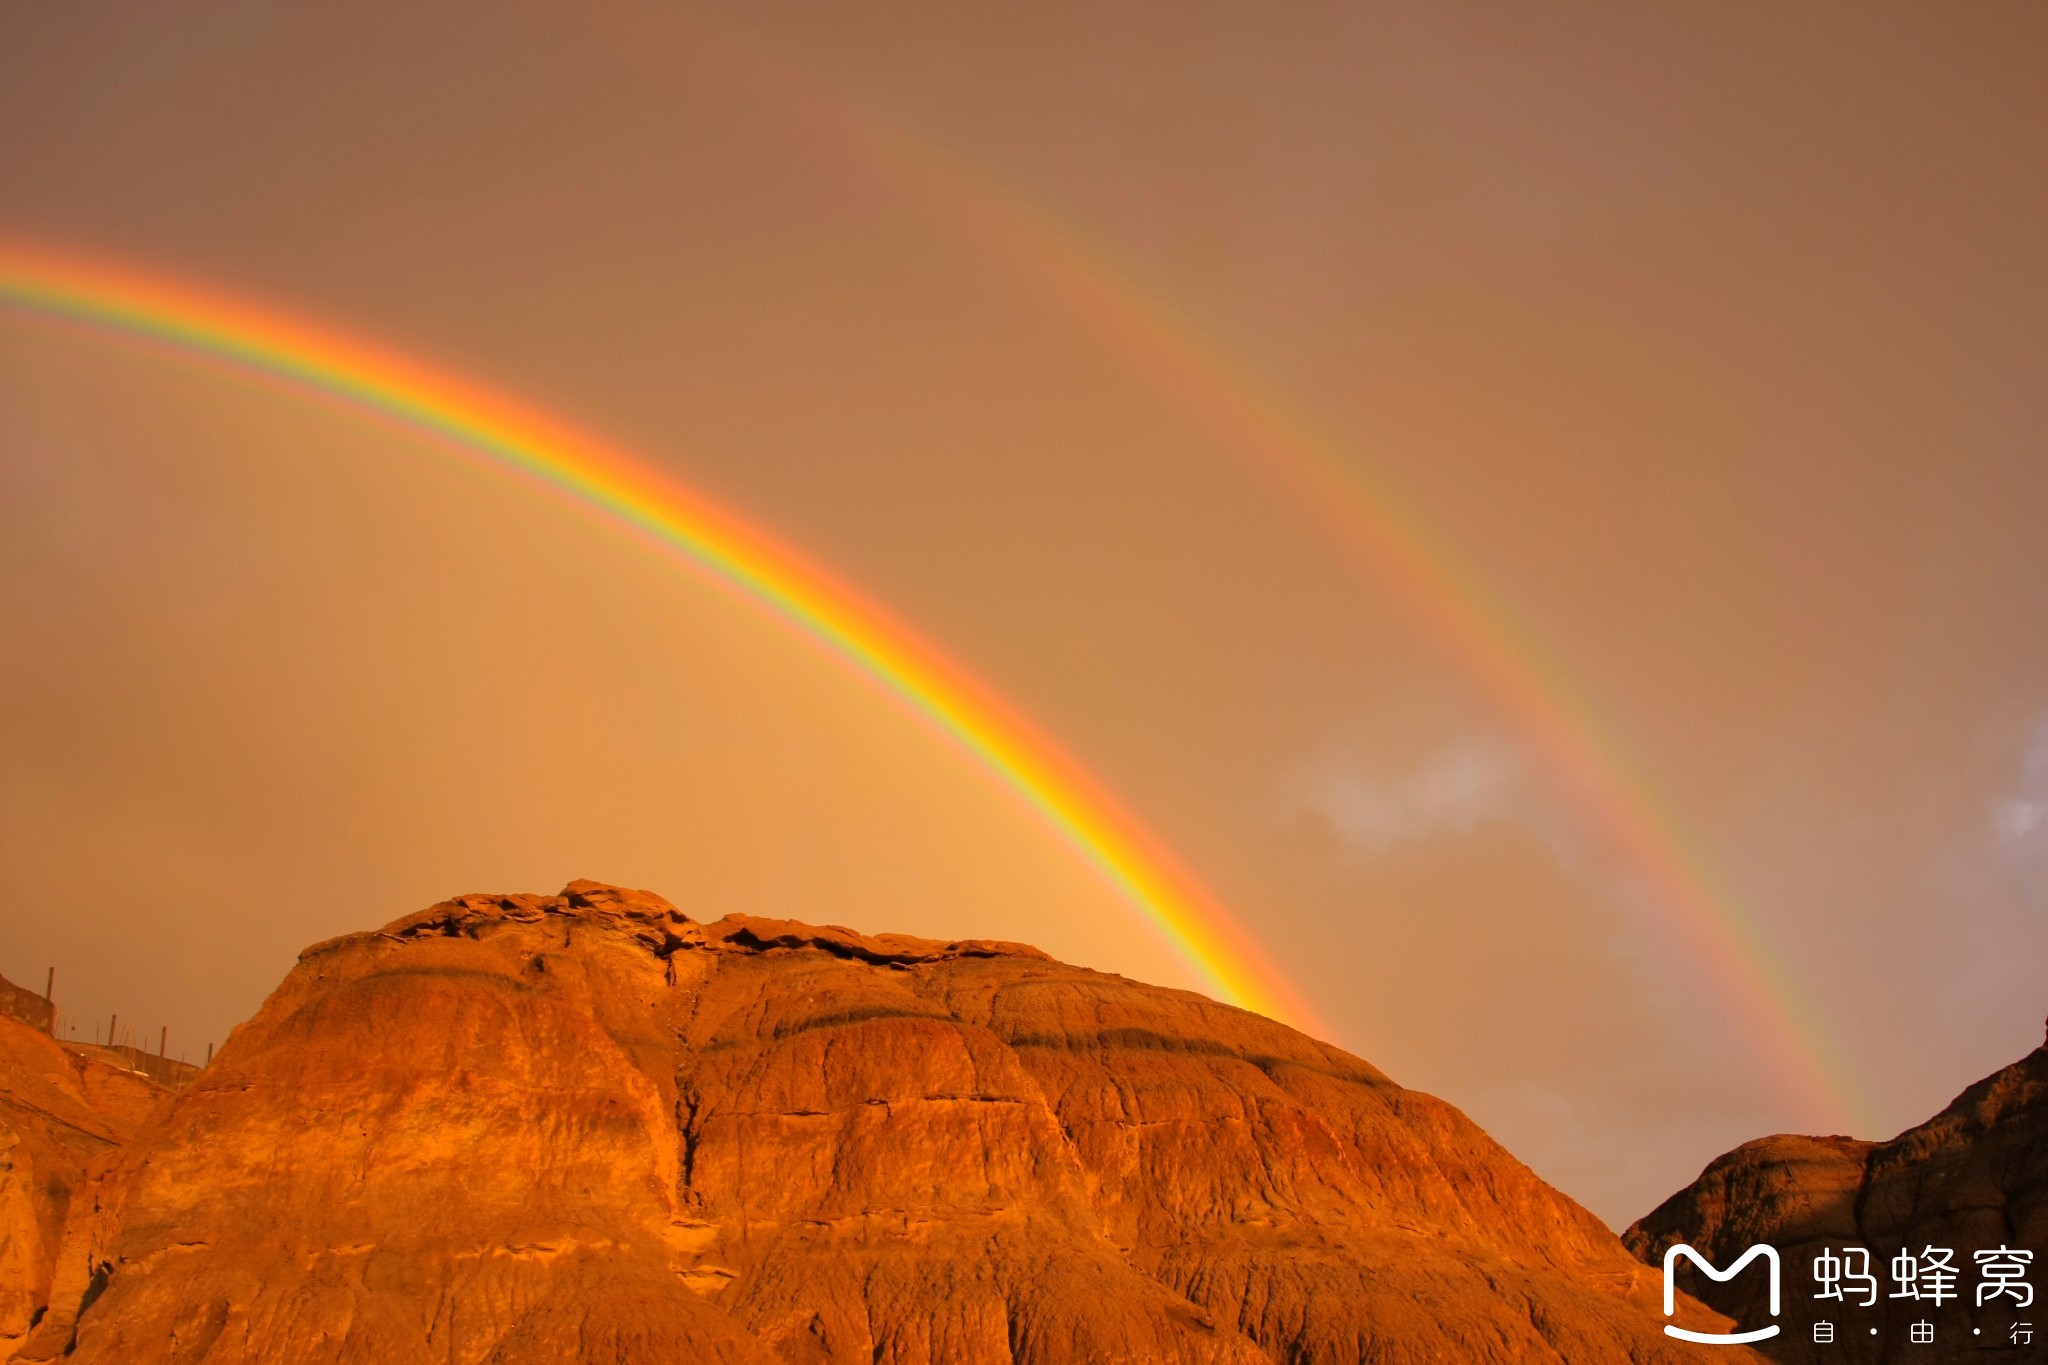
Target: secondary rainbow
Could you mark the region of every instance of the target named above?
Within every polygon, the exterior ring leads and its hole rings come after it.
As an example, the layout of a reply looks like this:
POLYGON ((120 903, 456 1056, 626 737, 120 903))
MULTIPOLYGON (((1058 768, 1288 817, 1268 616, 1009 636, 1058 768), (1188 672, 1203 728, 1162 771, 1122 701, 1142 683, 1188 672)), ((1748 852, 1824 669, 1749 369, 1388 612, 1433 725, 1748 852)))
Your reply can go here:
POLYGON ((1107 351, 1326 532, 1343 556, 1398 603, 1543 754, 1559 785, 1637 870, 1650 899, 1717 982, 1791 1095, 1824 1103, 1828 1120, 1874 1131, 1877 1125, 1838 1044, 1759 923, 1608 726, 1586 691, 1464 558, 1304 409, 1142 283, 1112 252, 1046 206, 928 137, 910 130, 793 50, 771 49, 755 33, 698 18, 690 29, 753 83, 773 111, 791 116, 831 154, 827 162, 873 179, 920 207, 950 241, 971 240, 1069 313, 1107 351))
POLYGON ((917 714, 1004 784, 1096 869, 1215 994, 1229 1002, 1308 1028, 1315 1022, 1303 1003, 1216 899, 1094 778, 990 689, 851 586, 759 528, 618 447, 530 406, 396 351, 203 286, 71 251, 0 240, 0 304, 164 345, 347 402, 412 428, 492 469, 533 481, 681 560, 800 631, 917 714))

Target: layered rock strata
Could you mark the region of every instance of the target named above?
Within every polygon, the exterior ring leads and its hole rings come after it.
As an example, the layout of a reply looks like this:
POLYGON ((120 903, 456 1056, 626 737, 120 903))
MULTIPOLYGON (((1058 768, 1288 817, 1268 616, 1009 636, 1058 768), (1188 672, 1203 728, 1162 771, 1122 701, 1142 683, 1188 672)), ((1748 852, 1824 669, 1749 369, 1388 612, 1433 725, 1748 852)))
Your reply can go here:
MULTIPOLYGON (((51 1304, 23 1359, 365 1365, 399 1362, 985 1362, 1732 1361, 1748 1353, 1687 1347, 1661 1334, 1660 1283, 1596 1219, 1539 1180, 1448 1104, 1398 1086, 1368 1064, 1253 1013, 1062 964, 1016 943, 931 941, 740 917, 698 924, 655 895, 577 882, 558 896, 463 896, 386 927, 317 945, 199 1078, 99 1169, 71 1210, 51 1304)), ((1721 1320, 1688 1302, 1684 1320, 1707 1327, 1721 1320)))

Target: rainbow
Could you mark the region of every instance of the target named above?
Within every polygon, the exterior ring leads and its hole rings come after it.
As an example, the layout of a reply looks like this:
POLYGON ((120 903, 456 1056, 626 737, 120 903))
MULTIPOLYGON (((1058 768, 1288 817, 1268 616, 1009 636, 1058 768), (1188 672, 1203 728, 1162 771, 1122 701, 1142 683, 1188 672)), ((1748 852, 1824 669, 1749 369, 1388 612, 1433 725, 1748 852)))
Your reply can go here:
MULTIPOLYGON (((1758 922, 1600 716, 1589 694, 1472 567, 1304 409, 1138 280, 1111 252, 1045 206, 884 113, 795 52, 770 48, 754 33, 699 17, 690 28, 714 47, 722 65, 745 76, 770 112, 793 119, 840 165, 889 188, 942 226, 949 241, 969 239, 1080 323, 1099 345, 1325 532, 1336 552, 1401 606, 1541 752, 1560 789, 1639 874, 1642 887, 1712 978, 1791 1097, 1863 1132, 1878 1126, 1842 1050, 1758 922)), ((637 53, 667 49, 635 43, 637 53)))
POLYGON ((1316 1023, 1303 1003, 1216 899, 1076 762, 984 685, 844 581, 639 458, 541 411, 407 356, 224 293, 69 251, 0 240, 0 304, 168 347, 339 400, 422 433, 490 469, 536 484, 688 565, 801 633, 913 712, 1002 783, 1094 867, 1205 985, 1224 1001, 1311 1029, 1316 1023))

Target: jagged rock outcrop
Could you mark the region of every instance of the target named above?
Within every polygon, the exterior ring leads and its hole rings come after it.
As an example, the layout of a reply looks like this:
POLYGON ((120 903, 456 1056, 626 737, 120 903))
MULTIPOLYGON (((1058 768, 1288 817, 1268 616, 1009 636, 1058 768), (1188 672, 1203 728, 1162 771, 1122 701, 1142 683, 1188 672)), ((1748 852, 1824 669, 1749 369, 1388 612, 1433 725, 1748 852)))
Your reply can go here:
POLYGON ((166 1092, 131 1070, 65 1049, 41 1030, 0 1015, 0 1361, 13 1355, 48 1302, 56 1253, 72 1195, 90 1164, 129 1139, 166 1092))
MULTIPOLYGON (((2022 1307, 2007 1295, 1978 1308, 1973 1252, 2008 1246, 2033 1252, 2031 1284, 2048 1289, 2048 1045, 1965 1090, 1939 1114, 1884 1144, 1843 1137, 1774 1136, 1747 1143, 1716 1159, 1691 1183, 1623 1234, 1629 1249, 1654 1265, 1672 1244, 1689 1243, 1721 1266, 1753 1244, 1773 1244, 1784 1258, 1785 1290, 1782 1334, 1758 1349, 1787 1362, 1961 1362, 2005 1358, 2017 1320, 2048 1329, 2048 1302, 2022 1307), (1922 1254, 1928 1246, 1955 1251, 1960 1296, 1937 1307, 1925 1299, 1896 1298, 1890 1263, 1903 1247, 1922 1254), (1814 1259, 1827 1247, 1839 1255, 1845 1246, 1869 1249, 1878 1295, 1875 1306, 1861 1306, 1866 1294, 1834 1301, 1815 1301, 1814 1259), (1821 1317, 1836 1324, 1835 1341, 1816 1344, 1811 1325, 1821 1317), (1924 1320, 1932 1326, 1933 1342, 1911 1342, 1911 1325, 1924 1320)), ((1768 1322, 1762 1278, 1747 1273, 1723 1285, 1701 1278, 1690 1285, 1701 1298, 1748 1326, 1768 1322)), ((2048 1343, 2048 1330, 2037 1330, 2036 1343, 2048 1343)))
MULTIPOLYGON (((1734 1361, 1747 1352, 1686 1347, 1661 1335, 1660 1284, 1588 1213, 1542 1183, 1448 1104, 1398 1086, 1367 1064, 1269 1020, 1198 997, 1067 966, 1019 944, 922 940, 738 917, 698 924, 649 893, 575 882, 561 896, 460 897, 385 928, 316 945, 201 1076, 98 1172, 71 1210, 52 1302, 23 1359, 349 1365, 395 1362, 977 1362, 1734 1361)), ((1688 1303, 1693 1326, 1721 1321, 1688 1303)))

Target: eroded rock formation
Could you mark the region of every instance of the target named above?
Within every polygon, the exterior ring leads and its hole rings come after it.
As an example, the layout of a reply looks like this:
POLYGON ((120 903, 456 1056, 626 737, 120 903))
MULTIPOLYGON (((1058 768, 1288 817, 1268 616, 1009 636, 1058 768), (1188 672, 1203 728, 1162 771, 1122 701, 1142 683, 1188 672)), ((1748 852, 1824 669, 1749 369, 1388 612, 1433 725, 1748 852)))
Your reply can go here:
POLYGON ((73 1193, 91 1162, 129 1140, 166 1091, 131 1070, 63 1048, 43 1031, 0 1014, 0 1361, 13 1355, 48 1302, 57 1248, 73 1193))
MULTIPOLYGON (((1686 1347, 1661 1335, 1660 1284, 1597 1220, 1537 1179, 1448 1104, 1398 1086, 1366 1063, 1258 1016, 1200 998, 1064 965, 1020 944, 928 941, 737 917, 701 925, 650 894, 575 882, 560 896, 461 897, 385 928, 318 944, 197 1080, 97 1172, 71 1210, 50 1309, 23 1354, 28 1360, 328 1363, 638 1361, 824 1362, 1735 1361, 1747 1352, 1686 1347)), ((1688 1303, 1693 1326, 1721 1321, 1688 1303)))
MULTIPOLYGON (((1841 1137, 1773 1136, 1748 1143, 1714 1160, 1694 1183, 1674 1195, 1623 1234, 1629 1248, 1653 1264, 1675 1243, 1691 1244, 1721 1267, 1755 1243, 1775 1245, 1785 1267, 1784 1332, 1759 1348, 1777 1360, 1865 1365, 1879 1361, 1950 1362, 2037 1357, 2015 1351, 2010 1327, 2023 1319, 2048 1330, 2048 1302, 2021 1307, 2009 1294, 1977 1306, 1974 1252, 2008 1246, 2033 1252, 2032 1285, 2048 1288, 2048 1045, 1963 1091, 1944 1111, 1884 1144, 1841 1137), (1900 1297, 1890 1264, 1902 1247, 1920 1256, 1929 1246, 1954 1251, 1957 1297, 1937 1305, 1923 1298, 1900 1297), (1870 1291, 1817 1301, 1813 1261, 1826 1248, 1838 1256, 1847 1246, 1868 1249, 1878 1301, 1864 1307, 1870 1291), (1823 1317, 1836 1325, 1833 1342, 1816 1343, 1811 1326, 1823 1317), (1929 1322, 1934 1340, 1918 1344, 1910 1339, 1912 1323, 1929 1322)), ((1746 1325, 1768 1322, 1762 1277, 1745 1274, 1725 1284, 1693 1280, 1699 1296, 1746 1325)))

